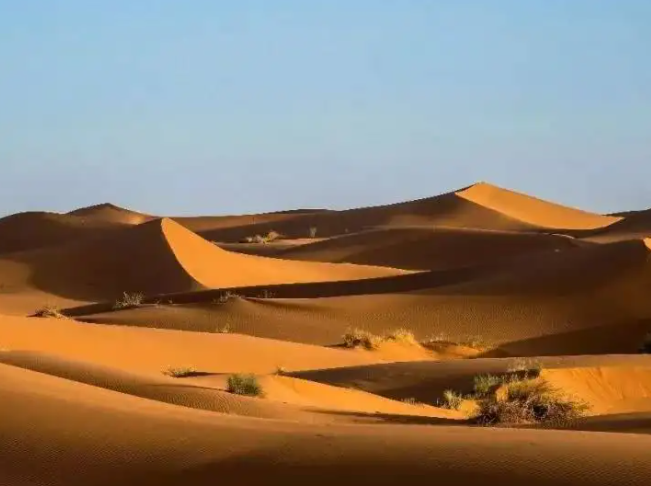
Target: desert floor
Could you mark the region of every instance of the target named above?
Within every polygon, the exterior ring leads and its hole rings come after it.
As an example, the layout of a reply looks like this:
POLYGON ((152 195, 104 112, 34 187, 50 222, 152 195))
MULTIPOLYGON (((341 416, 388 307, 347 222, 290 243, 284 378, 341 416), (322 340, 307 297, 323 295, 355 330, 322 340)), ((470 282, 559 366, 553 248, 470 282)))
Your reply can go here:
POLYGON ((0 218, 0 486, 351 485, 366 480, 373 485, 650 485, 651 473, 651 238, 651 209, 605 216, 571 208, 480 182, 460 190, 421 200, 341 211, 307 209, 245 216, 159 217, 104 204, 66 213, 30 212, 0 218))

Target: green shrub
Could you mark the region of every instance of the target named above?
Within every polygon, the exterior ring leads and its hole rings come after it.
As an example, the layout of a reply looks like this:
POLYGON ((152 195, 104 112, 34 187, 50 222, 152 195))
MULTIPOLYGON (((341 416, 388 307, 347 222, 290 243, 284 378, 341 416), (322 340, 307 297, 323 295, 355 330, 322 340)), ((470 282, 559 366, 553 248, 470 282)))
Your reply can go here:
POLYGON ((228 377, 227 386, 227 391, 231 393, 239 395, 259 397, 263 396, 263 390, 256 376, 252 374, 247 375, 233 374, 228 377))

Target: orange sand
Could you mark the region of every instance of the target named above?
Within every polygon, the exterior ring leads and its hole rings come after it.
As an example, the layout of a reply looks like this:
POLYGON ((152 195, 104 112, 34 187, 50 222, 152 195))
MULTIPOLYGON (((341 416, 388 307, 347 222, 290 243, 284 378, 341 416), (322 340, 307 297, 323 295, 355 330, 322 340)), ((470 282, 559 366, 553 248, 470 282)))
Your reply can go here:
POLYGON ((651 332, 651 228, 647 210, 603 216, 563 206, 481 182, 459 190, 421 200, 341 211, 303 210, 238 216, 158 217, 105 203, 60 214, 44 212, 21 213, 0 219, 0 486, 140 486, 251 485, 358 484, 362 477, 375 486, 409 484, 561 485, 647 485, 651 476, 651 356, 638 353, 647 333, 651 332), (444 390, 471 393, 476 375, 511 372, 525 363, 536 363, 544 380, 591 406, 586 417, 545 431, 534 423, 508 428, 476 427, 467 420, 467 412, 440 408, 444 390), (343 334, 355 326, 379 335, 401 327, 414 334, 415 340, 382 341, 373 349, 343 348, 343 334), (232 373, 253 373, 264 393, 258 397, 238 395, 227 390, 232 373), (238 243, 244 238, 275 230, 282 238, 269 244, 238 243), (115 308, 124 292, 144 294, 141 304, 115 308), (64 318, 26 317, 47 306, 63 309, 64 318), (174 379, 165 370, 186 367, 193 373, 174 379))

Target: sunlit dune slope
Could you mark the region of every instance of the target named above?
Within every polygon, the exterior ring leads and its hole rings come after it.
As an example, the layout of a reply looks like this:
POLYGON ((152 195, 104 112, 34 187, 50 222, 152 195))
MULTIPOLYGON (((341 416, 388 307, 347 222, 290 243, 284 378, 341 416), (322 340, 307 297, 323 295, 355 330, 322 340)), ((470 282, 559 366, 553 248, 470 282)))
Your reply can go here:
POLYGON ((523 221, 542 227, 560 229, 592 229, 606 226, 621 220, 617 217, 600 215, 561 205, 485 183, 478 183, 457 192, 456 195, 466 200, 471 201, 483 207, 488 208, 518 220, 523 221))
POLYGON ((125 292, 141 292, 152 295, 205 289, 269 284, 345 280, 403 274, 401 270, 362 266, 284 261, 229 252, 219 248, 169 219, 162 219, 127 228, 103 238, 86 239, 81 242, 44 250, 10 255, 6 260, 0 260, 0 269, 3 264, 20 267, 23 272, 13 271, 17 276, 15 280, 7 283, 18 289, 34 288, 60 296, 83 301, 115 300, 125 292))
POLYGON ((275 230, 292 237, 305 237, 310 227, 316 228, 319 236, 331 236, 357 232, 384 226, 409 226, 469 228, 511 231, 545 231, 600 228, 617 221, 617 217, 599 215, 555 204, 485 183, 479 183, 456 191, 427 198, 393 204, 303 215, 290 220, 213 230, 202 233, 206 238, 217 241, 238 241, 244 237, 275 230))
POLYGON ((586 239, 601 242, 606 242, 623 240, 627 239, 651 237, 651 209, 632 212, 623 219, 607 227, 587 233, 581 236, 586 239))
MULTIPOLYGON (((190 366, 205 372, 216 373, 250 372, 257 373, 274 373, 280 366, 288 371, 358 365, 382 362, 382 358, 368 353, 357 353, 341 350, 235 334, 214 334, 118 326, 91 325, 66 319, 48 319, 0 316, 0 348, 11 350, 30 350, 125 370, 158 373, 170 367, 190 366)), ((215 328, 224 323, 214 320, 215 328)))

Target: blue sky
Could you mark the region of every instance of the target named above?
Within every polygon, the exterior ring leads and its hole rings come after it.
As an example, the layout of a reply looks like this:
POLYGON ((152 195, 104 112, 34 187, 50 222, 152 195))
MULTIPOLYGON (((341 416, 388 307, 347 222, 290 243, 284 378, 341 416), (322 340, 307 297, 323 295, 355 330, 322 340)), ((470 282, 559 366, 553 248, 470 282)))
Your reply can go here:
POLYGON ((0 214, 39 209, 61 211, 105 201, 156 214, 205 214, 238 213, 305 207, 345 208, 425 197, 483 180, 568 204, 602 212, 651 206, 651 3, 647 0, 187 0, 0 0, 0 214))

